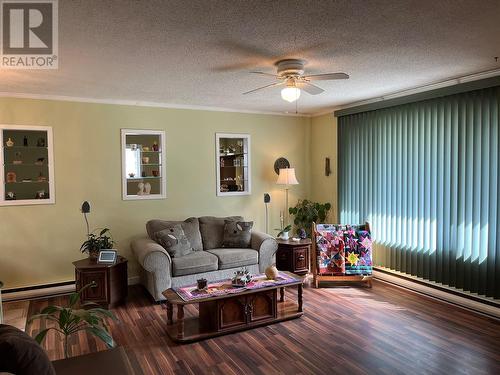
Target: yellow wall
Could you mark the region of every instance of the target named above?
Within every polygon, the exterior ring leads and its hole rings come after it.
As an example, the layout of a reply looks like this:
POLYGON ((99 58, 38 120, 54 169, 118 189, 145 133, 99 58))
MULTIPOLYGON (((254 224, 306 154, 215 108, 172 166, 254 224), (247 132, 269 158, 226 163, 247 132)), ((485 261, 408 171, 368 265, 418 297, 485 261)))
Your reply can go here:
MULTIPOLYGON (((273 163, 280 155, 288 158, 296 171, 300 184, 290 189, 290 205, 294 205, 297 199, 310 196, 309 169, 311 156, 319 158, 318 152, 310 152, 311 119, 282 116, 97 104, 42 100, 2 98, 0 102, 0 123, 7 124, 53 126, 54 146, 56 205, 0 207, 0 279, 10 288, 68 281, 74 278, 72 262, 83 257, 79 252, 80 243, 85 239, 85 227, 80 208, 84 200, 89 200, 93 208, 89 217, 91 228, 108 226, 117 242, 116 249, 130 260, 129 277, 137 274, 137 267, 129 248, 130 239, 145 234, 145 222, 151 218, 184 219, 190 216, 214 215, 219 216, 242 214, 246 219, 254 220, 256 229, 264 230, 264 214, 263 193, 270 192, 272 199, 270 210, 270 229, 279 227, 279 210, 283 208, 283 192, 275 183, 277 177, 273 170, 273 163), (167 200, 123 201, 121 190, 120 128, 164 129, 166 133, 167 183, 167 200), (215 175, 215 132, 249 133, 251 137, 252 167, 252 195, 237 197, 217 197, 215 175)), ((315 137, 320 139, 318 122, 314 120, 315 137)))
POLYGON ((330 222, 339 223, 338 196, 338 161, 337 144, 338 140, 337 135, 337 118, 330 114, 319 116, 311 118, 311 155, 310 159, 311 163, 311 185, 310 198, 315 201, 323 202, 329 202, 333 205, 329 215, 330 222), (330 164, 332 173, 328 176, 325 176, 325 158, 330 156, 330 164))

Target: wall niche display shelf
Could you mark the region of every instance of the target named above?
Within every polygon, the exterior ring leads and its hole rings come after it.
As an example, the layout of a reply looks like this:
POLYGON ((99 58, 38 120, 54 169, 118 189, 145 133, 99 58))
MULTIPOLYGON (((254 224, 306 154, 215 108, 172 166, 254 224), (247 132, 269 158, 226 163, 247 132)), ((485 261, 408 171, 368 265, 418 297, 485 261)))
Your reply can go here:
POLYGON ((217 196, 249 195, 251 191, 250 139, 250 134, 216 133, 216 148, 217 196))
POLYGON ((122 158, 122 200, 166 199, 166 178, 165 155, 165 132, 160 130, 122 129, 121 134, 122 158))
POLYGON ((53 155, 53 141, 52 128, 46 126, 0 125, 0 162, 1 166, 0 177, 1 182, 0 189, 0 206, 51 204, 55 203, 53 155))

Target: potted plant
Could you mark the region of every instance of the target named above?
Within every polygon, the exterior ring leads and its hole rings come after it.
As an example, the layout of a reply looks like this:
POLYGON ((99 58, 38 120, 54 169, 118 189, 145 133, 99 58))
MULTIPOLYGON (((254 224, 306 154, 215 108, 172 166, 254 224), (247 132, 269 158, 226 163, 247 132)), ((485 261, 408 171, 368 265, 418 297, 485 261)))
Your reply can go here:
POLYGON ((97 229, 87 235, 87 240, 82 243, 80 250, 83 253, 88 253, 90 259, 95 259, 99 256, 99 251, 103 249, 112 249, 114 244, 108 228, 104 228, 100 230, 99 234, 96 234, 97 229))
POLYGON ((326 218, 331 207, 331 203, 326 203, 322 204, 308 200, 303 200, 299 200, 296 206, 289 208, 289 213, 294 216, 294 224, 300 229, 304 229, 308 237, 311 235, 312 222, 323 223, 326 218))
POLYGON ((41 345, 49 330, 54 330, 63 335, 64 347, 64 354, 65 358, 69 358, 69 352, 68 337, 80 331, 86 331, 95 336, 104 342, 109 349, 115 346, 114 340, 106 328, 105 321, 106 317, 117 320, 111 311, 98 307, 87 309, 83 307, 100 306, 91 302, 83 304, 77 310, 76 305, 80 298, 80 294, 86 289, 93 286, 94 282, 86 285, 78 292, 72 293, 69 297, 69 306, 65 307, 52 305, 46 307, 38 314, 31 316, 27 323, 30 324, 37 319, 44 319, 52 321, 56 323, 53 327, 43 329, 33 338, 41 345))
POLYGON ((277 235, 277 237, 282 239, 284 240, 288 240, 289 238, 289 232, 290 232, 292 227, 291 225, 287 225, 287 226, 280 230, 280 231, 277 235))

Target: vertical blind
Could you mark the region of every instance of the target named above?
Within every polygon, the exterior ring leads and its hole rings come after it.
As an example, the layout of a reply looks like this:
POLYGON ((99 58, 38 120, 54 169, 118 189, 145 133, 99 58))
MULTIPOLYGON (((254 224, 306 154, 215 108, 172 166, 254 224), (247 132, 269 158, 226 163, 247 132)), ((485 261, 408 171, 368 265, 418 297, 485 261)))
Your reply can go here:
POLYGON ((499 125, 500 86, 398 106, 339 117, 339 195, 340 217, 342 223, 360 223, 366 220, 370 222, 374 241, 374 264, 460 289, 500 299, 500 237, 498 227, 500 222, 499 125))

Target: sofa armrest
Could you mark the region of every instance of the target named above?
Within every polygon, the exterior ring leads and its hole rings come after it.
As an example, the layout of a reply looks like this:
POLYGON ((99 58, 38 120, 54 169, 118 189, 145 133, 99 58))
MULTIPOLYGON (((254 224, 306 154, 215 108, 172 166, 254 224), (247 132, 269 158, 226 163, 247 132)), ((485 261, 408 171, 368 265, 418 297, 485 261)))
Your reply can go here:
POLYGON ((155 300, 156 301, 164 300, 165 298, 162 294, 162 292, 170 288, 172 283, 172 261, 170 256, 163 247, 154 241, 148 238, 142 238, 131 241, 131 246, 132 250, 136 257, 139 264, 146 272, 141 272, 141 282, 147 289, 155 300))
POLYGON ((160 245, 154 241, 148 238, 140 238, 132 241, 131 244, 132 250, 136 257, 138 262, 146 271, 155 273, 156 272, 167 272, 171 275, 171 265, 172 261, 170 256, 166 250, 160 245))
POLYGON ((262 274, 267 267, 275 263, 275 256, 278 246, 278 244, 275 238, 267 234, 260 232, 256 231, 252 231, 251 242, 251 248, 257 250, 259 253, 259 270, 262 274))

